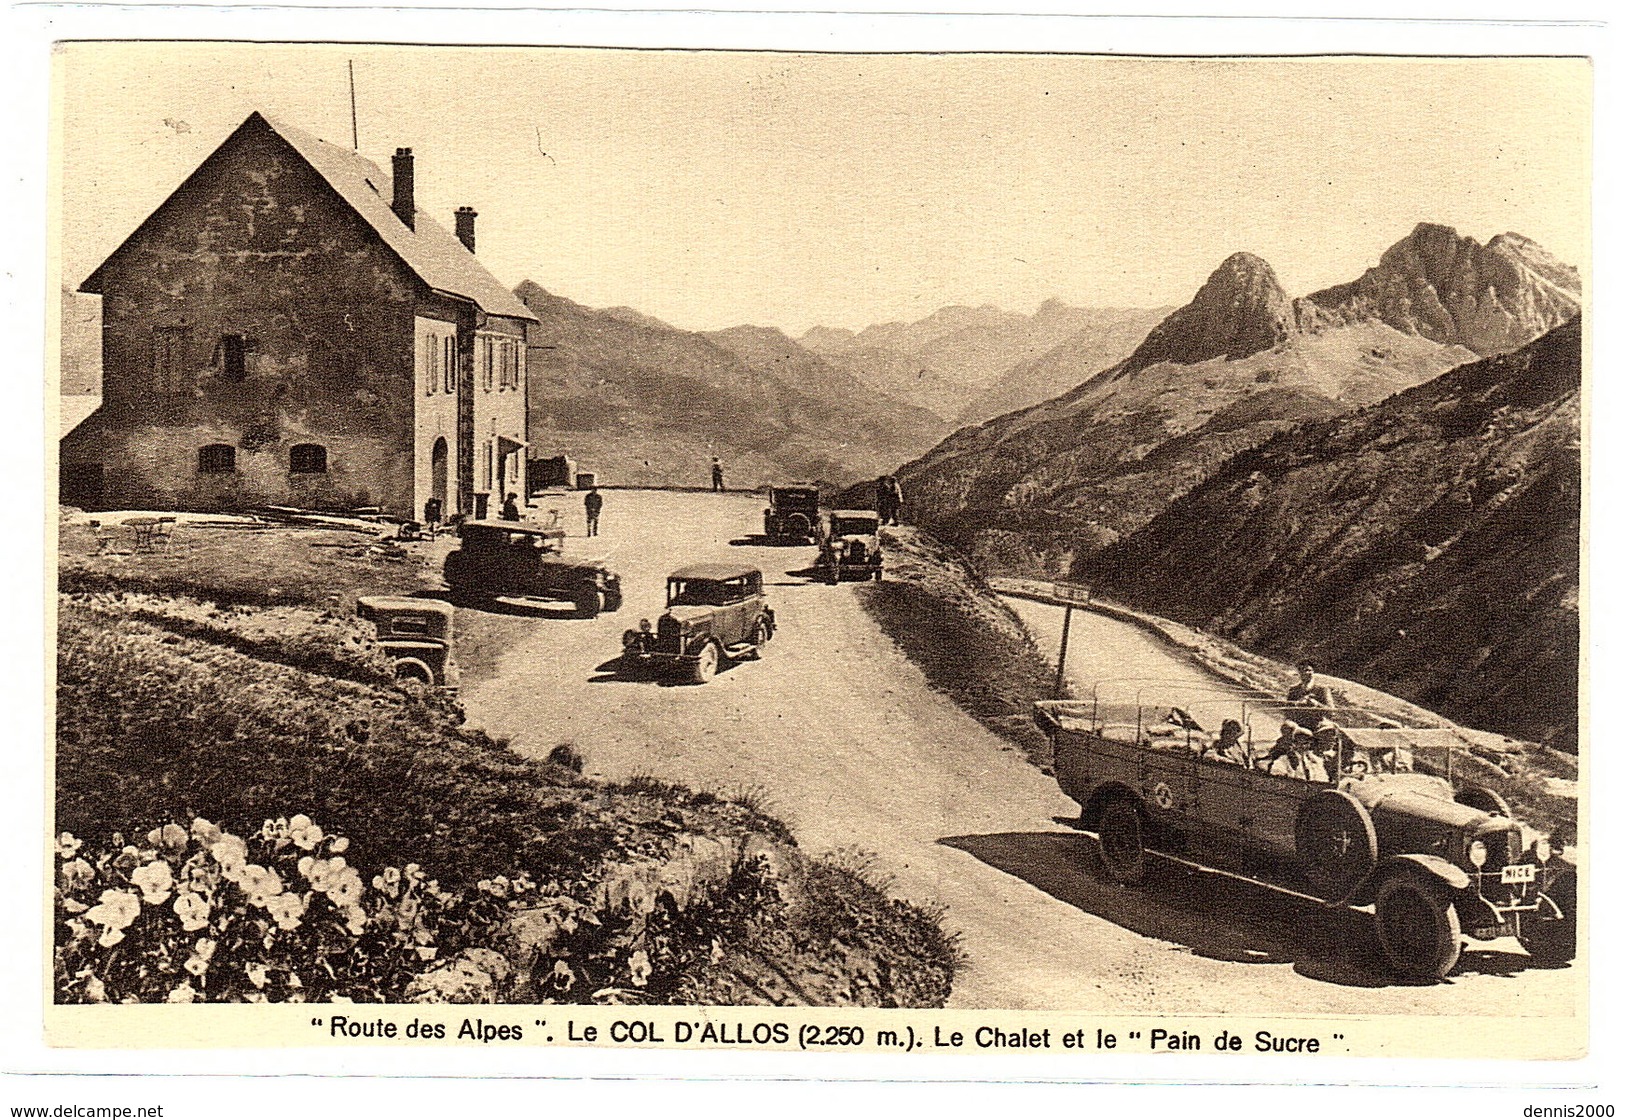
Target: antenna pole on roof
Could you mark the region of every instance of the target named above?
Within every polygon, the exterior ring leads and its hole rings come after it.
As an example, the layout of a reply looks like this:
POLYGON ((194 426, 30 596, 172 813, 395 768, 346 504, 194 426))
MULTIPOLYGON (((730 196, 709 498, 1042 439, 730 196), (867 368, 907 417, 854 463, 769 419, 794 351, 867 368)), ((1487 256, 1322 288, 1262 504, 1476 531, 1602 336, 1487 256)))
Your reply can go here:
POLYGON ((348 60, 349 85, 352 121, 352 149, 358 152, 359 148, 356 107, 356 99, 353 60, 348 60))

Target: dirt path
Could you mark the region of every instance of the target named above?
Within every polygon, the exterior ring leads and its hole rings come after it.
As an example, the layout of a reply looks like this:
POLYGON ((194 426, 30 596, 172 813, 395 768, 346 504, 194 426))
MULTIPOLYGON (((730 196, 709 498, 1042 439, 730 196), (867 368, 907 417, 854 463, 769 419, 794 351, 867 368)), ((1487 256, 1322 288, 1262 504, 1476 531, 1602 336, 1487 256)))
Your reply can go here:
MULTIPOLYGON (((905 898, 944 905, 969 959, 951 999, 954 1006, 1115 1011, 1568 1015, 1579 995, 1578 970, 1522 970, 1522 958, 1478 953, 1450 983, 1428 987, 1389 985, 1375 971, 1359 916, 1326 915, 1262 890, 1200 875, 1137 891, 1109 885, 1097 870, 1092 840, 1061 823, 1078 812, 1049 779, 930 687, 859 606, 855 586, 831 588, 792 574, 810 562, 811 548, 730 544, 760 525, 761 500, 751 496, 609 491, 598 546, 621 572, 628 599, 622 612, 585 622, 558 611, 459 612, 460 640, 486 646, 463 690, 471 721, 538 757, 565 740, 582 752, 589 773, 615 779, 641 773, 723 792, 754 791, 810 851, 850 847, 871 853, 905 898), (600 668, 618 653, 620 631, 658 613, 665 571, 684 562, 728 558, 761 565, 781 626, 763 661, 736 666, 702 688, 622 681, 600 668)), ((1074 650, 1142 675, 1160 670, 1167 651, 1133 628, 1101 618, 1073 631, 1074 650)), ((559 499, 573 533, 581 530, 577 498, 559 499)))

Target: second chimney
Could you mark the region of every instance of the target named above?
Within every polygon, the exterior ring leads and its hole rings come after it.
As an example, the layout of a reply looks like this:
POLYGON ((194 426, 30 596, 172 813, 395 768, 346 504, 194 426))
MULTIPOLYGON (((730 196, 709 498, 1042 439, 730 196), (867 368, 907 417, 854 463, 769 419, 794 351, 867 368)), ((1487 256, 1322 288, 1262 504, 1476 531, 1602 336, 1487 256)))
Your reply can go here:
POLYGON ((393 188, 392 211, 409 228, 415 229, 415 206, 414 161, 412 149, 404 147, 397 149, 392 162, 393 188))
POLYGON ((471 206, 461 206, 454 212, 455 224, 455 233, 457 237, 471 253, 475 253, 475 220, 478 214, 471 206))

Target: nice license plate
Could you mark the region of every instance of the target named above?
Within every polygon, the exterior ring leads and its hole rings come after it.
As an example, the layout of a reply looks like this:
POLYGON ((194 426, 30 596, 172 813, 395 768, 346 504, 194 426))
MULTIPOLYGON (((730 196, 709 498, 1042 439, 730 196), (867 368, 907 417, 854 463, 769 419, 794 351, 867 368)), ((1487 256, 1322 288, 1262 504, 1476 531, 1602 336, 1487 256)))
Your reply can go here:
POLYGON ((1536 870, 1536 865, 1508 865, 1501 870, 1501 883, 1506 884, 1520 884, 1531 883, 1535 880, 1536 870))

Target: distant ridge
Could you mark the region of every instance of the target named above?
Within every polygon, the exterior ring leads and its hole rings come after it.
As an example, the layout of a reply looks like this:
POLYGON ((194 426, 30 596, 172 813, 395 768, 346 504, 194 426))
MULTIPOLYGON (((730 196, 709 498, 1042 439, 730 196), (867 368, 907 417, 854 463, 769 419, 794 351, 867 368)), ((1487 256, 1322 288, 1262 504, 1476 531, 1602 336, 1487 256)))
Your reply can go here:
POLYGON ((730 486, 751 486, 790 478, 845 482, 872 474, 931 445, 947 429, 939 417, 880 393, 771 328, 741 328, 709 335, 681 330, 629 308, 592 309, 526 281, 515 292, 541 322, 529 354, 528 428, 532 455, 570 454, 595 470, 601 481, 627 485, 708 484, 711 457, 722 459, 730 486))

